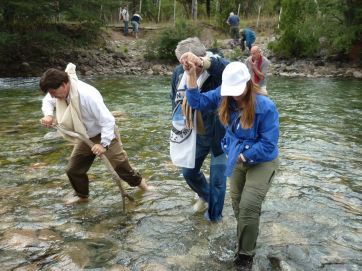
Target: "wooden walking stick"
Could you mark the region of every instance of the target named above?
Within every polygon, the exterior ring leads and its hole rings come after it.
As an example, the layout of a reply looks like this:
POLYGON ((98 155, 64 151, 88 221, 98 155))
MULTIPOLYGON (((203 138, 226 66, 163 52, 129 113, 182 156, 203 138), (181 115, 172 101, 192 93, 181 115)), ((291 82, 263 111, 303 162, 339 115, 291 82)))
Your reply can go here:
MULTIPOLYGON (((121 179, 113 168, 107 157, 103 154, 101 154, 100 157, 101 159, 108 169, 119 188, 122 196, 123 210, 124 213, 125 211, 125 197, 126 197, 131 201, 135 201, 133 197, 128 194, 124 189, 121 182, 121 179)), ((91 148, 95 145, 91 140, 85 137, 78 133, 66 130, 65 128, 60 125, 54 125, 53 127, 60 132, 72 137, 77 138, 85 143, 91 148)))

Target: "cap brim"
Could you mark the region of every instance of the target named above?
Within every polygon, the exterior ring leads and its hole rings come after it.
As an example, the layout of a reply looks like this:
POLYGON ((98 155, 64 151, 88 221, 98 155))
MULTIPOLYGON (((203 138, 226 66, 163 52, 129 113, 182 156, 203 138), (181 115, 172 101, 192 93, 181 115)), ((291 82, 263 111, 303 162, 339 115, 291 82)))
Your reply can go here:
POLYGON ((245 81, 245 83, 237 85, 238 86, 230 86, 223 84, 221 86, 221 96, 239 96, 243 94, 245 90, 246 86, 247 83, 245 81))

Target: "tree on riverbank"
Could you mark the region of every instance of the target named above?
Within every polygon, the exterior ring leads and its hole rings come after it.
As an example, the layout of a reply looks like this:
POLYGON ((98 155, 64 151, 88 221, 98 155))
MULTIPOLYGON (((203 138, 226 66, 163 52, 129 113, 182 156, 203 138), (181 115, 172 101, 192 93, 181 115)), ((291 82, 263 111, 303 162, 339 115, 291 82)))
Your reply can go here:
POLYGON ((52 1, 40 0, 36 1, 20 0, 2 0, 0 3, 0 57, 2 63, 10 63, 28 60, 35 57, 44 57, 50 55, 60 48, 80 47, 85 46, 89 43, 94 43, 99 35, 101 26, 105 15, 119 6, 119 2, 114 0, 95 0, 89 1, 82 0, 74 1, 70 0, 58 1, 52 1))
POLYGON ((362 35, 362 5, 360 1, 356 0, 309 0, 305 1, 285 0, 281 0, 281 16, 279 36, 278 40, 269 46, 278 55, 282 57, 304 57, 327 56, 336 54, 345 55, 350 55, 351 59, 355 60, 359 58, 361 61, 362 35))

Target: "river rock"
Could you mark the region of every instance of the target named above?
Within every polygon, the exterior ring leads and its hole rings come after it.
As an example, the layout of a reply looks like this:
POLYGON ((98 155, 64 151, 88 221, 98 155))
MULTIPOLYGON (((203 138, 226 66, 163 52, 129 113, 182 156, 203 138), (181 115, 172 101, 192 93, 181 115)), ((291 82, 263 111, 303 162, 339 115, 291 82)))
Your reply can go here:
POLYGON ((43 137, 43 139, 48 140, 52 140, 57 139, 62 137, 57 131, 54 131, 46 133, 43 137))
POLYGON ((325 66, 325 62, 322 60, 316 60, 314 63, 315 66, 325 66))
POLYGON ((10 230, 6 231, 2 238, 1 243, 2 246, 11 247, 12 249, 21 251, 26 247, 31 246, 35 247, 39 245, 39 241, 37 237, 36 231, 34 230, 14 229, 15 230, 10 230))
POLYGON ((90 76, 94 75, 94 72, 91 70, 87 70, 89 71, 85 71, 84 74, 86 76, 90 76))
POLYGON ((66 261, 63 264, 67 265, 64 267, 71 267, 76 268, 73 270, 77 270, 82 269, 91 261, 91 256, 92 256, 90 251, 89 248, 85 242, 73 242, 75 243, 68 244, 66 248, 65 249, 65 254, 62 258, 66 261))
POLYGON ((33 149, 31 155, 36 155, 50 153, 56 150, 58 148, 54 147, 37 147, 33 149))
POLYGON ((127 115, 123 112, 121 111, 120 111, 111 111, 111 113, 115 118, 118 117, 123 117, 127 115))
POLYGON ((164 266, 160 264, 156 263, 151 263, 149 264, 148 264, 140 268, 140 271, 168 271, 168 269, 164 266))
POLYGON ((152 66, 152 70, 154 74, 162 74, 163 70, 164 69, 162 65, 157 64, 157 65, 152 66))
POLYGON ((127 267, 122 265, 117 265, 118 264, 111 266, 112 267, 105 269, 108 271, 129 271, 131 270, 127 267))
POLYGON ((27 62, 22 62, 20 66, 20 69, 26 71, 30 70, 31 67, 29 63, 27 62))
POLYGON ((360 79, 362 79, 362 72, 360 71, 354 71, 353 73, 353 77, 360 79))
POLYGON ((113 58, 118 59, 126 60, 127 59, 126 55, 122 52, 116 52, 113 54, 113 58))
POLYGON ((40 267, 35 263, 31 263, 33 264, 28 264, 22 265, 11 270, 16 271, 36 271, 40 269, 40 267))
POLYGON ((0 206, 0 215, 3 215, 10 212, 11 211, 13 210, 8 206, 0 206))
POLYGON ((39 240, 46 241, 61 241, 62 239, 60 235, 59 235, 55 232, 49 229, 43 229, 39 231, 38 236, 39 240))

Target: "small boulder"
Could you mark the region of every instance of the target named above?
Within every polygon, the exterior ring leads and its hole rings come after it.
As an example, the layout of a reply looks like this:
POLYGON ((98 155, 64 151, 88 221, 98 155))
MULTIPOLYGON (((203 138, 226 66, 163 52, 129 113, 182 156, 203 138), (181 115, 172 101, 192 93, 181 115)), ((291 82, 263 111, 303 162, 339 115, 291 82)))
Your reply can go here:
POLYGON ((358 79, 362 79, 362 72, 357 70, 353 72, 353 77, 358 79))

